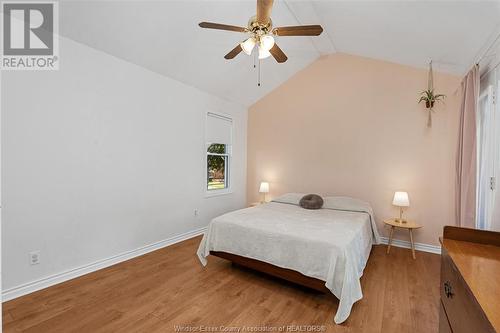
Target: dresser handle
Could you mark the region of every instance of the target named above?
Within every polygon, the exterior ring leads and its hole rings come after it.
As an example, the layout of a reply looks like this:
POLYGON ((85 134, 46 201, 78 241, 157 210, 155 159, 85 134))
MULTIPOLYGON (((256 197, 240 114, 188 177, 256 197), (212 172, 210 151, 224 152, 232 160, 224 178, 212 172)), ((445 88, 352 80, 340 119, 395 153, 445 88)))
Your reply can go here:
POLYGON ((454 294, 452 291, 452 287, 450 282, 448 281, 447 280, 444 284, 444 292, 447 298, 452 298, 454 294))

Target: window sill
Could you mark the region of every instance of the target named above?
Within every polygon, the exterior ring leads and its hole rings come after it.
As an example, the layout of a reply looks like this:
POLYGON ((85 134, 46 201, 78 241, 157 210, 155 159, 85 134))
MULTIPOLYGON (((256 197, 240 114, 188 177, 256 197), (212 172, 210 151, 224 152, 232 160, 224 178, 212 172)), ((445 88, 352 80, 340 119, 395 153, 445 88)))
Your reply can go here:
POLYGON ((208 198, 221 196, 233 194, 233 191, 230 189, 226 189, 222 190, 218 190, 206 191, 205 194, 205 198, 208 198))

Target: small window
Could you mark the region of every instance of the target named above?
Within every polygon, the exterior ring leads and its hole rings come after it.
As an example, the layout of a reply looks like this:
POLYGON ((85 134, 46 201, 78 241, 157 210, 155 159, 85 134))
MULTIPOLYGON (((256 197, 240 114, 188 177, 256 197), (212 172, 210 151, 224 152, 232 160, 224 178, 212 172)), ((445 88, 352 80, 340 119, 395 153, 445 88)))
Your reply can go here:
POLYGON ((212 113, 207 113, 206 151, 207 155, 206 160, 206 190, 213 193, 217 191, 227 191, 230 187, 230 173, 232 129, 232 119, 228 117, 212 113))
POLYGON ((210 145, 207 149, 207 190, 211 191, 214 190, 221 190, 229 188, 228 175, 229 177, 229 161, 228 146, 224 144, 215 143, 210 145))

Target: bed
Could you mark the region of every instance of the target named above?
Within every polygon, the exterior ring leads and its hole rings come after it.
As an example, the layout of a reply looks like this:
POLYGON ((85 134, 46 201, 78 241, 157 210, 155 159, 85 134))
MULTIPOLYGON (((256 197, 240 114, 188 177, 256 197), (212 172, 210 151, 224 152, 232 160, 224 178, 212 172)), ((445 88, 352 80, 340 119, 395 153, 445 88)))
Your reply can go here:
POLYGON ((207 229, 198 248, 197 254, 204 267, 207 263, 206 257, 211 254, 225 258, 237 263, 275 275, 294 282, 306 285, 319 290, 324 289, 333 293, 339 300, 339 305, 334 318, 335 323, 340 324, 347 319, 354 303, 362 298, 360 280, 373 244, 378 244, 380 239, 370 205, 363 201, 346 197, 325 197, 323 209, 309 210, 300 207, 299 202, 303 194, 289 193, 264 204, 224 214, 212 220, 207 229))

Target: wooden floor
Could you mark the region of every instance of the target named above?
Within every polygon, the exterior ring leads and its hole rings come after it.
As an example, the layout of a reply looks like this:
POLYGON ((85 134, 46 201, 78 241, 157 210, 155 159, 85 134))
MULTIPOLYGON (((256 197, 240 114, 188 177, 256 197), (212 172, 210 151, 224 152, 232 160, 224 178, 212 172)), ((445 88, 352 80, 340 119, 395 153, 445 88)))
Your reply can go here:
POLYGON ((362 279, 363 299, 355 304, 348 320, 343 325, 334 325, 333 318, 339 302, 333 295, 322 295, 246 269, 235 267, 220 258, 210 257, 207 268, 202 268, 195 254, 200 238, 198 237, 169 247, 5 303, 3 307, 4 332, 175 332, 177 325, 199 330, 200 326, 249 327, 265 328, 277 331, 281 325, 324 325, 325 332, 437 332, 438 318, 440 261, 438 255, 417 252, 417 259, 413 260, 408 249, 392 248, 390 255, 386 255, 384 246, 374 246, 362 279))

